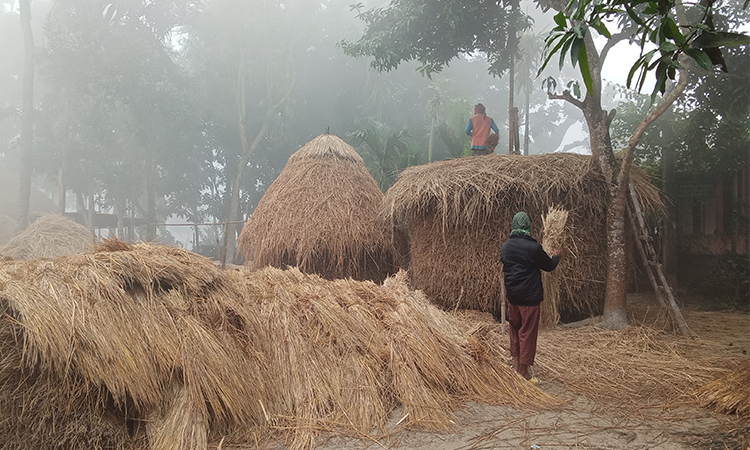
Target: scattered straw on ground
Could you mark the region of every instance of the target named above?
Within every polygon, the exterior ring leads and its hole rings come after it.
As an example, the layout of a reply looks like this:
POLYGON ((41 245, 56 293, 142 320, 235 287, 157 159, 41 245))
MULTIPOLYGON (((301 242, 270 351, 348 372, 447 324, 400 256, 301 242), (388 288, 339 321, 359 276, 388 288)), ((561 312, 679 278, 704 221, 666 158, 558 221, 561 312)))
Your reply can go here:
MULTIPOLYGON (((612 401, 625 411, 643 408, 679 404, 693 401, 695 388, 715 378, 718 374, 726 373, 725 369, 705 366, 694 361, 692 353, 680 351, 680 342, 691 338, 678 337, 644 326, 632 326, 620 331, 584 328, 566 330, 560 329, 540 331, 534 372, 541 380, 562 382, 570 391, 598 401, 612 401)), ((477 313, 463 312, 462 316, 471 318, 466 324, 470 332, 485 342, 494 343, 500 356, 508 354, 508 337, 500 334, 500 325, 477 313)))
POLYGON ((408 289, 402 275, 381 285, 351 280, 329 281, 297 271, 268 268, 257 272, 222 271, 207 259, 181 249, 147 244, 130 245, 108 240, 95 253, 37 261, 0 261, 0 291, 3 356, 0 368, 1 435, 18 448, 52 448, 54 442, 66 442, 67 448, 80 449, 102 446, 126 449, 148 444, 152 450, 172 448, 204 448, 211 442, 252 444, 272 432, 282 434, 291 449, 313 448, 320 431, 362 436, 384 427, 390 413, 399 405, 404 411, 403 423, 432 430, 452 427, 454 410, 464 401, 522 406, 553 404, 553 399, 520 378, 480 340, 464 332, 457 320, 429 303, 421 293, 408 289), (105 439, 93 439, 100 430, 105 439))
POLYGON ((704 386, 698 390, 697 394, 700 404, 703 406, 709 407, 719 412, 728 414, 733 413, 742 416, 746 416, 750 420, 750 361, 745 360, 737 369, 726 375, 704 386))
POLYGON ((78 254, 93 250, 95 242, 95 236, 83 226, 61 215, 49 214, 38 217, 36 221, 12 238, 7 244, 0 248, 0 255, 9 256, 16 259, 29 260, 41 258, 53 258, 59 256, 78 254))

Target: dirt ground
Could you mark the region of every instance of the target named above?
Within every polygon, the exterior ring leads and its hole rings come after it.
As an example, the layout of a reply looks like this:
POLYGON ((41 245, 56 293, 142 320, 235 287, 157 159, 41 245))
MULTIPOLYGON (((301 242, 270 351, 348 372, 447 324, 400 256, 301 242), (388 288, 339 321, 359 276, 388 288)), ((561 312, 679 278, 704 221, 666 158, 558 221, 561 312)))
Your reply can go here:
MULTIPOLYGON (((408 430, 397 424, 400 414, 396 410, 386 436, 364 436, 360 439, 321 436, 319 450, 366 449, 381 448, 395 450, 405 449, 466 450, 493 449, 616 449, 639 450, 653 449, 670 450, 697 449, 724 450, 750 450, 750 424, 747 419, 712 412, 689 403, 621 409, 615 401, 597 400, 575 393, 561 382, 545 380, 544 373, 538 372, 542 390, 560 399, 563 403, 553 408, 540 411, 524 410, 503 406, 468 404, 457 414, 455 428, 441 433, 408 430)), ((705 311, 690 305, 682 310, 687 322, 698 338, 684 347, 684 352, 711 363, 725 365, 729 368, 748 356, 750 348, 750 315, 745 311, 705 311)), ((660 314, 651 295, 629 295, 632 323, 658 326, 660 314)), ((554 338, 553 330, 540 333, 540 340, 554 338)))

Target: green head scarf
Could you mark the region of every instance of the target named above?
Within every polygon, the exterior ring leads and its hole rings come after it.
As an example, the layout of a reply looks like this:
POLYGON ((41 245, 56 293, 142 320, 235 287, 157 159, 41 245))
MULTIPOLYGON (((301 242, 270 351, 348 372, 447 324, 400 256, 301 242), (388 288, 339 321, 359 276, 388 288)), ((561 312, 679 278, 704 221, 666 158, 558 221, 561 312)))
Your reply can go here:
POLYGON ((515 214, 512 220, 512 227, 511 236, 522 235, 531 236, 530 229, 530 224, 531 224, 529 216, 524 212, 521 211, 515 214))

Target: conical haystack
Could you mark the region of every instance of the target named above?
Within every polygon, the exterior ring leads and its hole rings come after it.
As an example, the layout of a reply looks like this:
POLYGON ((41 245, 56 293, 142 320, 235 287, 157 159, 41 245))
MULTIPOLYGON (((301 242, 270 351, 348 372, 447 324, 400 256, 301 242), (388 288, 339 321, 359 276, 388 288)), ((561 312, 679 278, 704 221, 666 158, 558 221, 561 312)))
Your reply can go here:
POLYGON ((95 242, 95 236, 85 227, 61 215, 51 214, 41 215, 37 220, 15 236, 0 249, 0 255, 27 260, 42 258, 51 258, 59 256, 78 254, 93 250, 95 242))
MULTIPOLYGON (((394 226, 405 230, 411 235, 409 275, 413 287, 424 291, 431 301, 446 308, 462 308, 499 313, 501 273, 500 251, 503 242, 509 237, 512 216, 519 211, 527 211, 532 221, 532 234, 541 241, 542 215, 554 204, 569 211, 564 255, 558 268, 560 281, 559 311, 564 320, 600 312, 603 305, 606 275, 606 215, 608 200, 607 186, 595 160, 589 156, 570 154, 553 154, 522 156, 494 154, 480 157, 462 158, 411 167, 402 172, 396 182, 386 194, 384 214, 394 226)), ((661 202, 658 193, 641 171, 635 169, 633 175, 642 203, 647 210, 659 209, 661 202)))
POLYGON ((222 271, 209 260, 181 249, 147 244, 130 245, 108 240, 96 253, 38 261, 0 261, 0 417, 0 433, 7 449, 65 448, 79 450, 94 448, 135 449, 213 448, 220 444, 255 448, 258 441, 281 433, 290 449, 315 448, 315 437, 322 429, 358 437, 384 428, 392 410, 403 407, 404 423, 430 429, 451 427, 454 409, 465 401, 498 404, 545 406, 554 400, 528 383, 480 341, 462 330, 459 320, 431 305, 420 292, 410 290, 400 278, 387 280, 383 286, 368 281, 328 280, 294 270, 267 268, 256 272, 222 271))
POLYGON ((394 271, 396 256, 394 246, 379 217, 383 194, 366 168, 362 159, 351 146, 336 136, 326 134, 315 138, 290 157, 286 166, 275 181, 269 187, 242 231, 239 242, 240 251, 244 254, 247 266, 254 270, 269 266, 281 268, 296 266, 303 272, 318 274, 328 279, 351 277, 355 279, 381 281, 394 271))

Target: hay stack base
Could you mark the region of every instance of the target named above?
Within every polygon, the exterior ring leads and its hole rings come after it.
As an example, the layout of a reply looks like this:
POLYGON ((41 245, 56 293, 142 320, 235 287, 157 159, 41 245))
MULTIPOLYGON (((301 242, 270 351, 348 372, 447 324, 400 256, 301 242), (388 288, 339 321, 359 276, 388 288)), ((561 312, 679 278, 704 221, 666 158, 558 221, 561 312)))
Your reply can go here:
POLYGON ((81 450, 98 446, 121 449, 204 448, 225 438, 227 444, 254 445, 256 439, 280 435, 291 449, 315 448, 316 436, 322 431, 359 436, 385 427, 389 414, 397 407, 403 408, 406 424, 431 430, 451 427, 455 409, 464 401, 542 407, 555 401, 526 382, 479 340, 462 331, 458 321, 429 303, 422 293, 408 289, 402 275, 381 285, 350 280, 329 281, 297 271, 269 268, 256 272, 222 271, 209 260, 181 249, 145 244, 131 245, 109 240, 94 253, 40 261, 0 261, 0 285, 2 354, 15 355, 0 364, 0 414, 9 420, 0 421, 0 434, 6 436, 9 448, 50 448, 52 442, 67 442, 70 449, 81 450), (100 444, 93 437, 100 433, 108 439, 100 444), (47 427, 27 427, 28 423, 48 423, 47 427))

